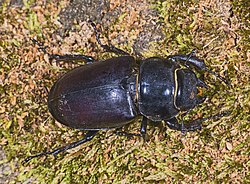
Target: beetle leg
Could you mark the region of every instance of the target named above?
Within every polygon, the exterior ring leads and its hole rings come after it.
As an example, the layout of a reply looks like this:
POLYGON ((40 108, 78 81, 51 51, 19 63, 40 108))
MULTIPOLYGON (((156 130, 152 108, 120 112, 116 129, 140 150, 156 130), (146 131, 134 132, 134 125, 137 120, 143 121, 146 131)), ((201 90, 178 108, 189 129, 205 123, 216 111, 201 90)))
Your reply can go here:
POLYGON ((164 120, 164 121, 170 129, 177 130, 181 130, 181 124, 179 124, 177 119, 175 117, 167 120, 164 120))
POLYGON ((188 123, 183 124, 178 123, 178 120, 175 118, 170 119, 168 120, 164 120, 166 124, 167 124, 170 129, 178 130, 182 132, 184 134, 189 131, 194 131, 203 129, 202 128, 202 122, 211 119, 216 119, 230 114, 232 112, 228 111, 224 111, 226 112, 219 113, 215 115, 205 118, 199 118, 188 123))
POLYGON ((188 131, 202 130, 201 129, 201 122, 203 121, 194 121, 187 124, 182 123, 178 123, 178 120, 176 118, 172 118, 168 120, 164 120, 164 121, 168 126, 171 129, 180 131, 184 134, 188 131))
POLYGON ((131 133, 120 131, 116 131, 118 132, 113 132, 117 135, 120 136, 124 136, 130 138, 136 136, 137 136, 141 137, 142 135, 141 134, 131 133))
POLYGON ((44 46, 44 43, 41 43, 36 40, 37 39, 32 39, 32 42, 40 47, 38 47, 38 50, 41 50, 44 54, 48 54, 46 50, 48 46, 44 46))
POLYGON ((121 136, 125 136, 131 138, 129 137, 138 136, 143 137, 144 140, 146 140, 146 136, 147 122, 147 118, 143 116, 141 124, 140 133, 140 134, 129 133, 120 131, 116 131, 115 134, 121 136))
POLYGON ((85 64, 89 64, 94 62, 96 60, 93 57, 85 55, 71 54, 63 55, 49 54, 46 49, 49 46, 44 46, 44 44, 43 43, 39 43, 37 40, 33 39, 32 38, 33 43, 39 46, 38 50, 42 50, 43 53, 48 55, 50 60, 56 59, 54 60, 59 61, 67 61, 80 60, 84 60, 88 63, 85 64))
POLYGON ((206 71, 218 78, 222 81, 228 86, 231 87, 230 81, 226 80, 226 79, 215 72, 212 71, 206 68, 205 67, 205 71, 206 71))
POLYGON ((93 28, 95 32, 96 39, 98 43, 102 48, 108 52, 112 52, 118 54, 125 55, 129 55, 128 53, 116 47, 111 44, 107 45, 108 44, 103 44, 100 39, 100 35, 98 29, 96 27, 95 23, 94 23, 90 20, 89 22, 93 28))
POLYGON ((191 122, 186 123, 188 124, 183 124, 181 132, 184 134, 189 131, 194 131, 203 129, 202 128, 202 122, 205 120, 201 119, 197 119, 191 122))
POLYGON ((69 144, 63 147, 58 148, 52 151, 43 152, 26 158, 26 159, 22 161, 22 164, 24 164, 34 158, 46 155, 53 155, 55 156, 60 153, 69 149, 70 149, 74 148, 80 145, 93 139, 93 138, 96 134, 99 131, 95 130, 90 130, 92 131, 88 131, 83 139, 80 140, 69 144))
POLYGON ((140 130, 140 133, 143 138, 143 140, 146 140, 146 136, 147 126, 147 118, 144 116, 143 116, 140 130))
POLYGON ((69 61, 82 60, 86 61, 86 64, 90 64, 96 61, 95 60, 93 57, 85 55, 72 54, 60 55, 54 55, 48 54, 50 60, 63 61, 69 61))
POLYGON ((168 59, 170 59, 174 61, 175 62, 179 61, 179 62, 187 67, 189 67, 193 66, 197 68, 199 70, 205 70, 206 66, 204 60, 202 60, 194 56, 193 55, 191 51, 191 54, 185 55, 186 54, 173 55, 168 57, 168 59))

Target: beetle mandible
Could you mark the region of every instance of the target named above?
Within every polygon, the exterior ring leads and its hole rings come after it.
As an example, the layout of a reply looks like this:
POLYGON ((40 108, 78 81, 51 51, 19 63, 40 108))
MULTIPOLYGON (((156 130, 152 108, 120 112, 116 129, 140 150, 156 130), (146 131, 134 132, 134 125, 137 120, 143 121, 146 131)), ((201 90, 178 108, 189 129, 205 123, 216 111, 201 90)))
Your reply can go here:
MULTIPOLYGON (((200 118, 186 124, 178 123, 176 116, 181 112, 188 112, 206 99, 206 96, 199 96, 197 87, 201 87, 208 88, 205 82, 198 78, 191 68, 194 68, 198 72, 203 70, 213 74, 228 85, 228 81, 216 73, 208 69, 203 60, 196 57, 192 51, 189 55, 182 54, 169 56, 166 58, 153 57, 141 60, 138 66, 136 60, 126 52, 111 45, 102 44, 98 31, 95 24, 91 21, 91 25, 95 32, 97 42, 104 50, 122 55, 118 57, 113 58, 102 61, 96 61, 91 56, 81 55, 54 55, 48 54, 42 45, 35 41, 45 53, 47 53, 51 59, 67 61, 72 60, 83 60, 88 63, 76 68, 65 74, 55 82, 50 91, 48 97, 48 108, 53 117, 59 122, 69 127, 88 131, 83 139, 52 151, 43 152, 26 158, 23 163, 40 156, 50 154, 54 155, 77 146, 91 140, 99 130, 120 128, 134 120, 139 115, 143 116, 139 135, 145 138, 148 119, 154 122, 163 120, 170 129, 178 130, 184 133, 188 131, 193 131, 201 129, 201 122, 208 119, 222 117, 227 113, 218 114, 207 118, 200 118)), ((137 135, 125 133, 122 135, 137 135)))

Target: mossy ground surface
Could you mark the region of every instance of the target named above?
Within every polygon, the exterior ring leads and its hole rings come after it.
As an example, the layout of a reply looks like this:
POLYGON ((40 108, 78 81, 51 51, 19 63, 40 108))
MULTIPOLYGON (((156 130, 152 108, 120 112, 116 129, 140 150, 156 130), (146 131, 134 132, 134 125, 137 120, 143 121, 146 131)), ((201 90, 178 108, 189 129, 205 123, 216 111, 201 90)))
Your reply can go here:
MULTIPOLYGON (((209 68, 230 80, 232 85, 230 88, 211 75, 205 73, 205 80, 210 88, 207 93, 208 99, 185 117, 184 121, 188 122, 200 117, 207 117, 230 109, 231 114, 221 119, 203 121, 203 130, 189 133, 184 136, 179 132, 170 130, 160 123, 155 126, 152 122, 148 128, 148 138, 147 142, 135 137, 130 139, 113 135, 111 131, 102 131, 92 141, 60 155, 56 158, 52 156, 37 158, 24 165, 20 163, 26 157, 39 152, 53 149, 82 138, 85 132, 71 129, 61 125, 52 118, 48 111, 47 104, 47 91, 56 79, 71 68, 78 66, 78 64, 49 62, 48 58, 32 42, 33 37, 48 46, 47 51, 54 54, 79 53, 90 55, 98 59, 113 58, 113 54, 105 53, 96 43, 93 31, 86 20, 78 21, 72 21, 70 29, 64 30, 64 25, 60 20, 60 12, 66 7, 70 5, 68 1, 35 1, 12 2, 16 1, 0 1, 0 54, 0 144, 1 148, 0 175, 0 183, 250 183, 250 129, 250 80, 250 44, 249 1, 216 1, 212 0, 190 1, 180 1, 174 0, 149 2, 126 0, 117 2, 110 0, 108 7, 103 13, 104 21, 97 20, 104 36, 108 34, 114 45, 131 53, 138 51, 145 57, 158 56, 162 57, 179 53, 188 53, 196 47, 198 57, 204 58, 209 68)), ((141 119, 125 128, 130 132, 138 132, 141 119)), ((103 42, 108 41, 103 38, 103 42)))

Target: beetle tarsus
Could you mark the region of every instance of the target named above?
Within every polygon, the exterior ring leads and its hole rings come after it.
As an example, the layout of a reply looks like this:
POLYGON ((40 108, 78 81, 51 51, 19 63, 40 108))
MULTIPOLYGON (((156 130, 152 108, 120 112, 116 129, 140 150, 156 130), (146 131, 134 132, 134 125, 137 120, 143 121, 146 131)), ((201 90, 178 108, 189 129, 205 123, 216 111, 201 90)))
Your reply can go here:
POLYGON ((37 45, 38 45, 38 50, 41 50, 44 54, 48 54, 46 50, 48 46, 44 46, 44 43, 41 43, 36 40, 37 39, 32 39, 32 42, 37 45))
POLYGON ((231 87, 231 85, 230 81, 226 80, 226 79, 215 72, 212 71, 206 68, 205 71, 206 71, 218 78, 222 81, 228 86, 231 87))

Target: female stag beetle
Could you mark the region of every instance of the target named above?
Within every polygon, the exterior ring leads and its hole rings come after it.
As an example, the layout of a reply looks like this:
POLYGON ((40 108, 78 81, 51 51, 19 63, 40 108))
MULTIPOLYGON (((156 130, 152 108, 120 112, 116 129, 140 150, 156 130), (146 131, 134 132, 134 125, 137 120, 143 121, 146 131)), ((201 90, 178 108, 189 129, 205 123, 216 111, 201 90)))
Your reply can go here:
MULTIPOLYGON (((48 108, 53 117, 59 122, 69 127, 88 131, 83 139, 52 151, 44 152, 29 157, 24 160, 25 163, 36 157, 49 154, 56 155, 61 152, 72 148, 91 140, 96 134, 98 130, 119 128, 133 121, 139 115, 143 115, 140 132, 139 136, 146 137, 147 120, 155 121, 164 121, 170 129, 178 130, 183 132, 201 129, 201 122, 208 119, 220 117, 226 114, 224 113, 219 114, 210 117, 197 119, 187 124, 178 123, 176 116, 181 112, 188 112, 206 99, 204 96, 199 96, 197 87, 209 88, 203 81, 198 78, 191 68, 195 68, 198 71, 206 71, 214 75, 229 85, 227 81, 217 74, 207 69, 204 61, 195 57, 193 53, 186 55, 173 55, 163 59, 156 57, 148 58, 141 61, 139 66, 136 65, 135 59, 127 53, 111 45, 105 45, 101 43, 98 31, 94 23, 91 23, 96 35, 97 43, 107 51, 123 55, 123 56, 113 58, 102 61, 95 61, 92 57, 84 55, 52 55, 48 54, 51 59, 67 61, 72 60, 85 60, 87 64, 76 68, 70 71, 57 80, 51 89, 48 96, 48 108)), ((39 47, 46 53, 45 47, 39 47)), ((124 133, 123 135, 136 135, 132 134, 124 133)))

